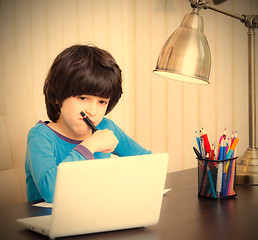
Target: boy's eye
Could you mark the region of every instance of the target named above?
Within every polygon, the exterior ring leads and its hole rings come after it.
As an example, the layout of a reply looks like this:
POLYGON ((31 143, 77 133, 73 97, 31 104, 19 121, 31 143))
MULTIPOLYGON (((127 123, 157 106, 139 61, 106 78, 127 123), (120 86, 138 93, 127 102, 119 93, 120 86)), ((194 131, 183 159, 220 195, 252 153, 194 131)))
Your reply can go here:
POLYGON ((102 100, 99 101, 101 105, 102 103, 103 105, 108 104, 108 101, 102 100))
POLYGON ((78 98, 83 101, 84 101, 88 98, 80 96, 79 96, 78 98))

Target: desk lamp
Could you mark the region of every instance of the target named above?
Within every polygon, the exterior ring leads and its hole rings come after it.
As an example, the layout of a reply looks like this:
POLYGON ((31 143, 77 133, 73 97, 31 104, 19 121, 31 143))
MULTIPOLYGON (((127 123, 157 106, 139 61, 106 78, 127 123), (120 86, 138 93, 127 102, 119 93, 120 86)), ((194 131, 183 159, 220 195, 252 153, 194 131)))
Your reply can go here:
POLYGON ((200 9, 210 9, 237 19, 248 28, 248 79, 248 90, 249 122, 249 147, 242 156, 238 158, 236 166, 236 180, 237 184, 246 185, 258 185, 258 149, 256 146, 256 112, 255 79, 255 28, 258 28, 258 15, 241 15, 218 7, 205 0, 189 0, 192 8, 192 14, 186 14, 180 26, 167 40, 162 49, 157 62, 156 69, 152 71, 159 75, 172 79, 189 83, 202 84, 209 84, 209 77, 211 65, 211 59, 209 45, 203 31, 204 26, 203 19, 199 14, 200 9))

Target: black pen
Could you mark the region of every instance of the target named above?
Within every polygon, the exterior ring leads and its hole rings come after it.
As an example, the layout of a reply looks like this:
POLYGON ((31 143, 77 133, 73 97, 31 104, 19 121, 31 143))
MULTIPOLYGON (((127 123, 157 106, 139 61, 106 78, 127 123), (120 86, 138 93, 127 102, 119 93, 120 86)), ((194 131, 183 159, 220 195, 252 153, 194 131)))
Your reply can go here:
MULTIPOLYGON (((96 126, 92 123, 90 119, 86 116, 86 115, 83 111, 81 112, 80 113, 83 118, 83 121, 89 126, 92 131, 92 133, 96 132, 97 130, 96 126)), ((115 151, 111 152, 115 155, 117 155, 115 151)))
POLYGON ((193 148, 193 149, 197 157, 198 158, 202 159, 202 156, 198 150, 194 147, 193 148))
POLYGON ((97 129, 96 127, 86 115, 83 111, 80 113, 82 115, 83 119, 84 122, 89 126, 92 131, 92 133, 93 133, 98 130, 97 129))

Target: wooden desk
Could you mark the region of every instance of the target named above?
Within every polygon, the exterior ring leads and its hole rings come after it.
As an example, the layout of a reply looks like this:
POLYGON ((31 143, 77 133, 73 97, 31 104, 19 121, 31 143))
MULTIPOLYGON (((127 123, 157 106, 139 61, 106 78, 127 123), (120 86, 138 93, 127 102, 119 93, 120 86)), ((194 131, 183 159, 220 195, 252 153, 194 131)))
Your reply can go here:
MULTIPOLYGON (((110 232, 69 237, 62 239, 72 239, 125 240, 189 240, 201 239, 210 240, 222 240, 226 239, 239 240, 253 240, 258 239, 258 186, 237 186, 237 198, 233 199, 217 201, 217 200, 198 199, 197 194, 197 169, 191 169, 168 174, 166 184, 166 188, 171 188, 173 189, 164 196, 161 212, 160 220, 158 224, 147 228, 142 228, 110 232)), ((50 214, 52 210, 36 207, 32 207, 30 202, 12 206, 0 210, 0 239, 7 240, 25 240, 48 239, 48 238, 28 230, 19 225, 15 220, 22 217, 50 214)))

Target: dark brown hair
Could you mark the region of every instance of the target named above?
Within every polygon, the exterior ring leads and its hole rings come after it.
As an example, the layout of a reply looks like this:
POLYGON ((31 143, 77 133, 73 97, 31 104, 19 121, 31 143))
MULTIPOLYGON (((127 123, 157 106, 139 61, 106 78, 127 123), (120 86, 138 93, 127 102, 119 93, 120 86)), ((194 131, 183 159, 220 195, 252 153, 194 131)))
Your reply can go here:
POLYGON ((122 82, 121 71, 111 54, 104 50, 96 47, 85 45, 75 45, 65 49, 59 54, 54 61, 48 73, 43 89, 48 116, 54 123, 60 118, 60 109, 64 100, 72 96, 91 95, 106 98, 110 98, 106 113, 107 114, 113 109, 119 100, 122 94, 122 82))

